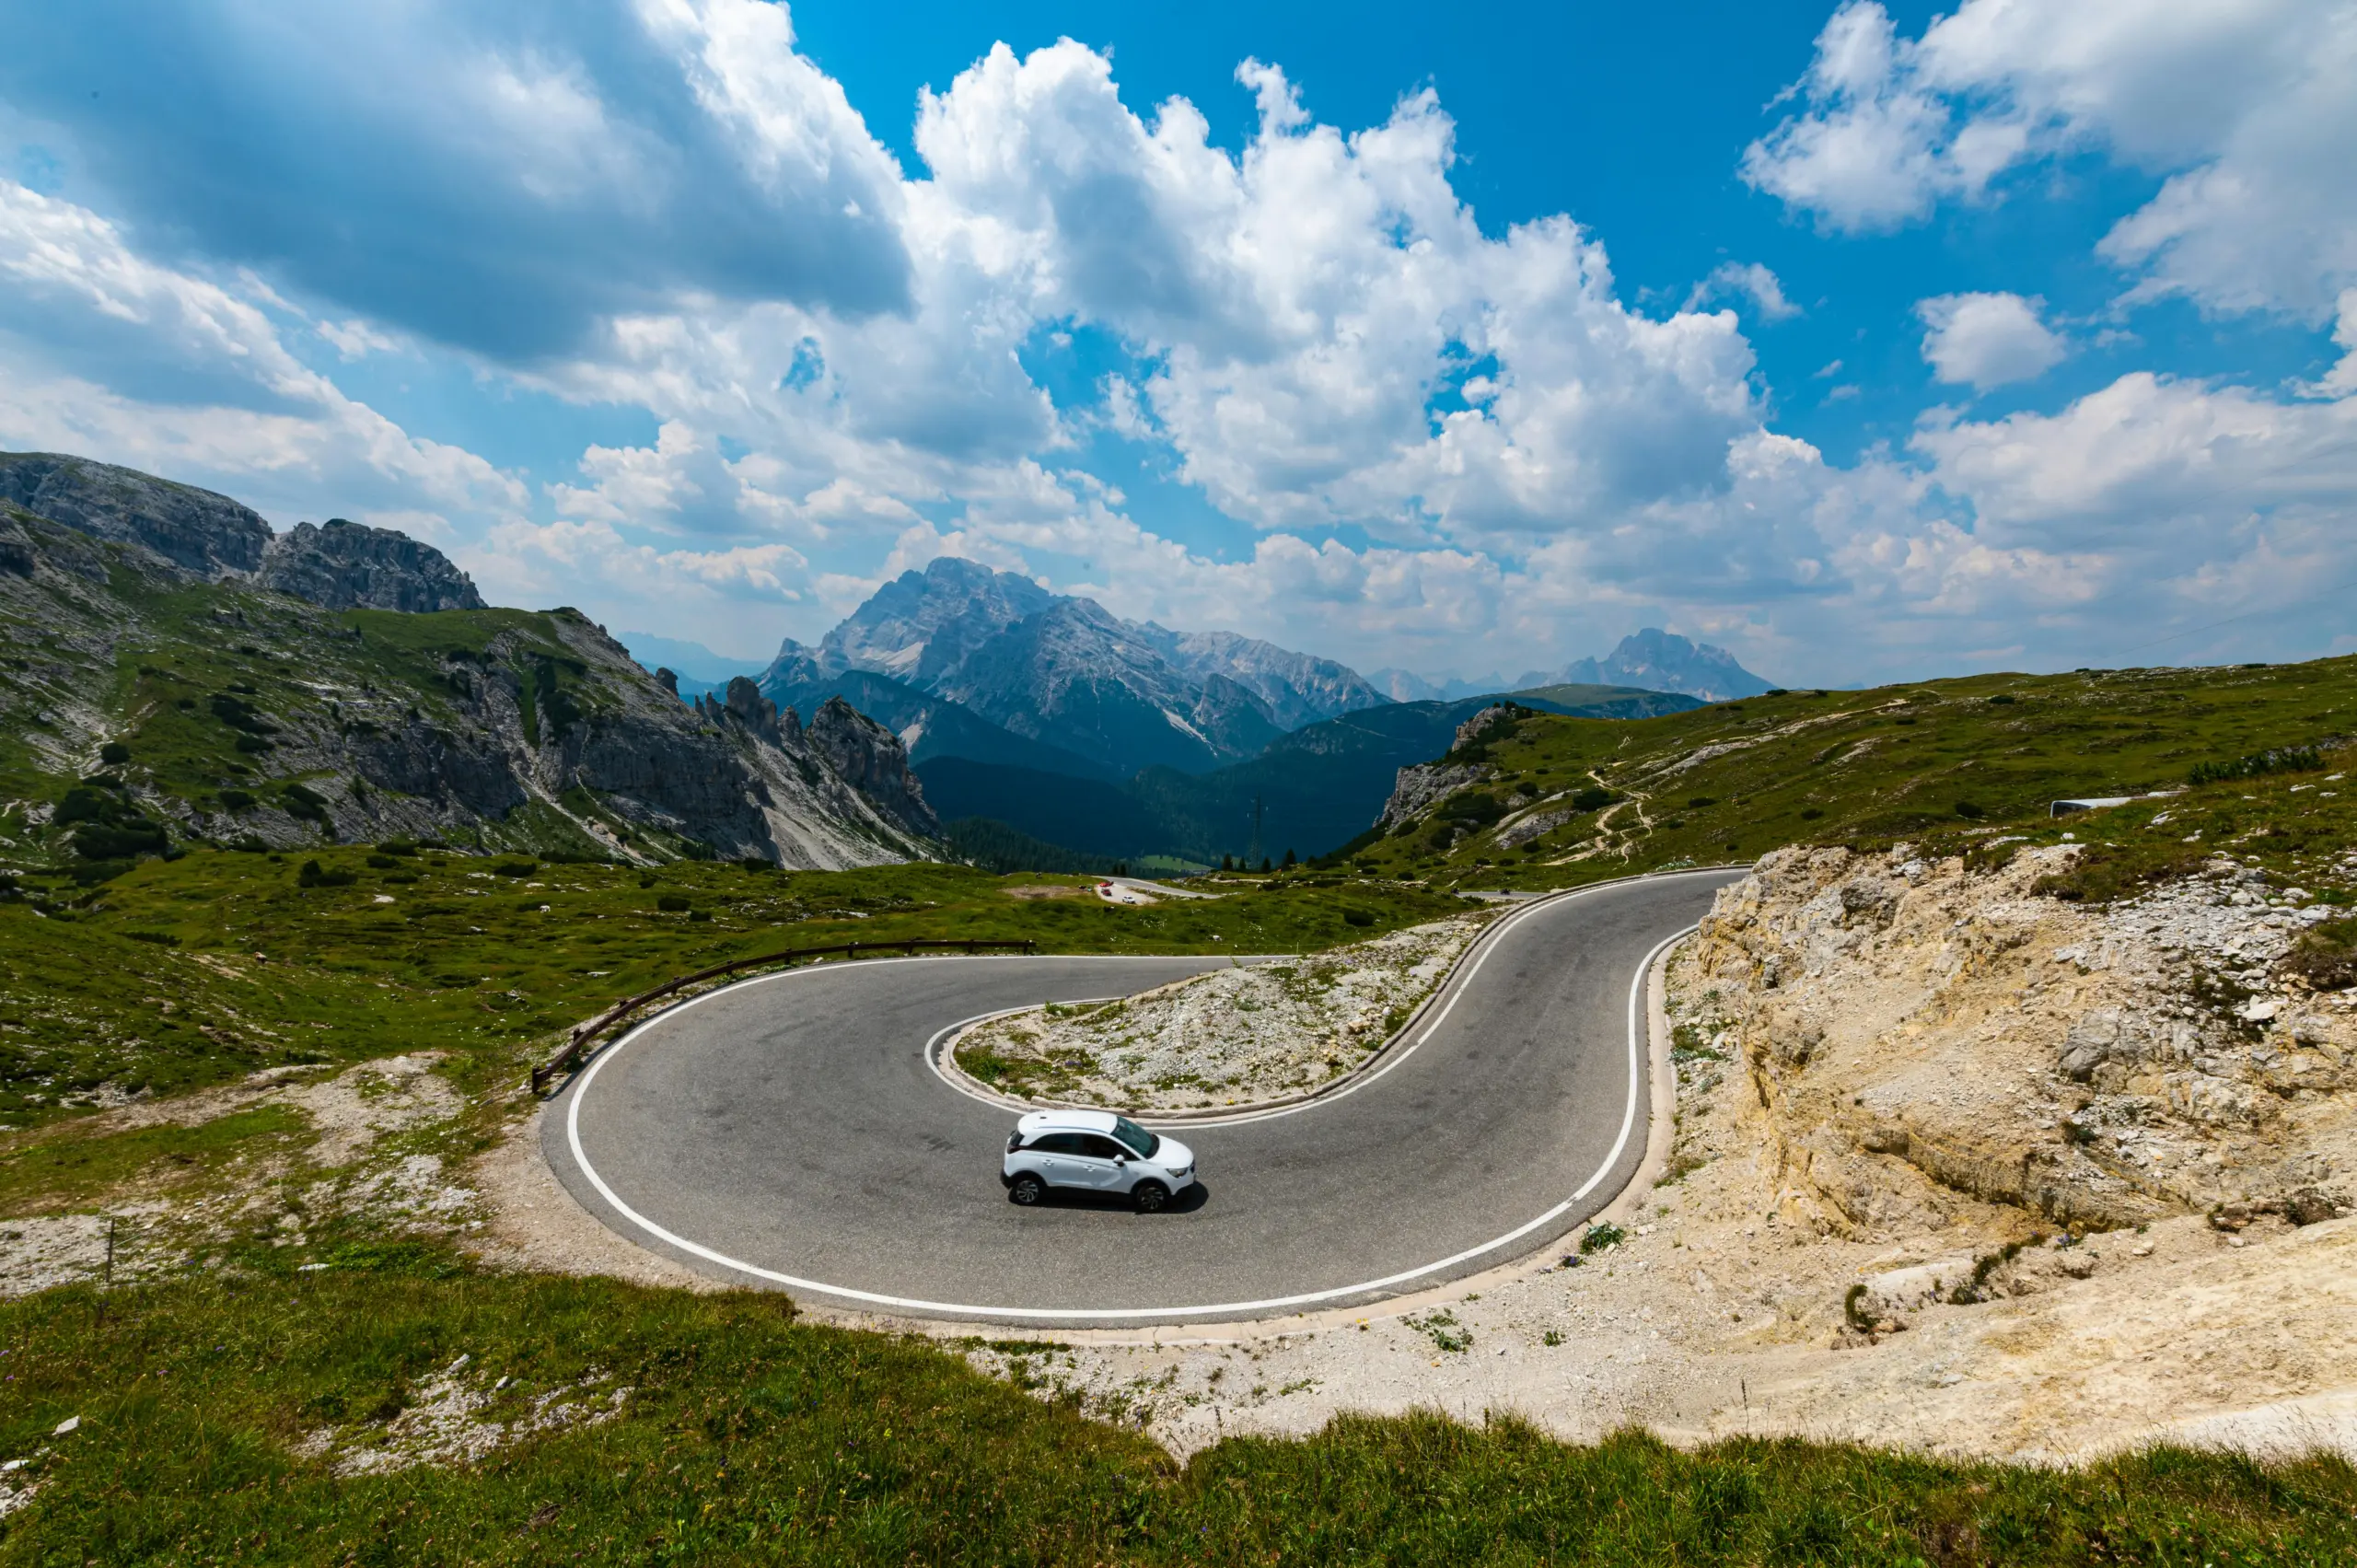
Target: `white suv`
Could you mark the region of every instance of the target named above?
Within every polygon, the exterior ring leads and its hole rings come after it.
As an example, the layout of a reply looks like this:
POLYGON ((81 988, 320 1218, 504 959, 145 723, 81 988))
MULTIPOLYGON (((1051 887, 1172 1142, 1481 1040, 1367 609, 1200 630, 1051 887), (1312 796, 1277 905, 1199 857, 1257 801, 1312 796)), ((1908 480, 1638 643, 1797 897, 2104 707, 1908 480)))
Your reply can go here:
POLYGON ((1185 1145, 1156 1134, 1124 1117, 1103 1111, 1058 1110, 1031 1112, 1022 1117, 1008 1141, 1001 1177, 1013 1202, 1027 1206, 1038 1203, 1050 1187, 1129 1195, 1139 1213, 1155 1213, 1195 1180, 1194 1156, 1185 1145))

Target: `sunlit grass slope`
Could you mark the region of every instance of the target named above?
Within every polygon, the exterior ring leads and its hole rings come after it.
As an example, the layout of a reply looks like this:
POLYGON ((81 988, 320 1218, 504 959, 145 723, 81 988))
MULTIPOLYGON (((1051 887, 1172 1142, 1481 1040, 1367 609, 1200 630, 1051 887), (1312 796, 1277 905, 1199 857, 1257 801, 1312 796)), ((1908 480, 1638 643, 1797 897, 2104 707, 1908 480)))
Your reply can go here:
POLYGON ((1904 838, 1965 844, 2017 833, 2038 839, 2155 834, 2154 844, 2242 842, 2264 828, 2282 850, 2293 836, 2348 842, 2348 791, 2289 793, 2338 766, 2331 754, 2357 734, 2357 658, 2286 666, 2195 670, 2092 671, 2049 677, 1996 675, 1853 691, 1790 691, 1635 723, 1601 723, 1532 714, 1491 732, 1446 760, 1488 766, 1492 776, 1456 793, 1402 830, 1363 840, 1335 858, 1385 874, 1473 886, 1544 887, 1678 865, 1739 862, 1796 842, 1883 845, 1904 838), (2049 819, 2051 800, 2182 789, 2200 773, 2235 773, 2185 795, 2075 820, 2049 819), (1560 812, 1562 819, 1524 840, 1517 824, 1560 812))
POLYGON ((380 1249, 373 1269, 275 1272, 264 1249, 243 1278, 99 1293, 76 1288, 0 1307, 7 1392, 0 1403, 0 1453, 36 1458, 9 1480, 40 1487, 33 1504, 0 1523, 0 1563, 827 1562, 958 1564, 2334 1564, 2357 1560, 2357 1474, 2338 1459, 2277 1466, 2167 1450, 2069 1469, 1946 1462, 1800 1442, 1735 1442, 1684 1454, 1636 1434, 1582 1448, 1507 1421, 1475 1429, 1423 1416, 1341 1420, 1306 1441, 1228 1440, 1182 1467, 1144 1438, 981 1376, 925 1343, 795 1322, 781 1295, 651 1293, 608 1282, 473 1275, 423 1248, 380 1249), (296 1448, 319 1428, 379 1429, 463 1355, 463 1386, 488 1395, 475 1420, 516 1421, 551 1388, 628 1389, 617 1419, 493 1450, 477 1461, 340 1478, 296 1448))
POLYGON ((931 863, 835 873, 749 870, 737 865, 680 861, 658 869, 451 854, 395 844, 273 855, 198 850, 172 861, 155 859, 88 890, 64 875, 28 875, 0 907, 0 1120, 18 1125, 57 1114, 60 1101, 106 1087, 119 1093, 182 1091, 284 1063, 338 1062, 421 1049, 457 1052, 462 1085, 505 1079, 549 1036, 621 997, 699 968, 783 948, 911 938, 1030 938, 1051 952, 1308 951, 1462 908, 1457 899, 1412 889, 1307 886, 1128 909, 1100 902, 1083 878, 994 875, 931 863), (1010 889, 1057 890, 1077 897, 1016 897, 1010 889))

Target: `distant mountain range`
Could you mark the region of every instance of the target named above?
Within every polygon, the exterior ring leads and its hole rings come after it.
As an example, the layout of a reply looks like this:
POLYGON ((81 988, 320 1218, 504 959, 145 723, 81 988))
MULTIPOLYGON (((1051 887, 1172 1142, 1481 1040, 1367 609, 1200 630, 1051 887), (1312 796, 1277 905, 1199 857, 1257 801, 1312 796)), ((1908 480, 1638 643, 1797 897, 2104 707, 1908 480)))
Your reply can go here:
MULTIPOLYGON (((1653 629, 1625 639, 1610 656, 1509 681, 1455 682, 1439 689, 1396 669, 1373 681, 1341 664, 1229 633, 1185 633, 1115 617, 1091 599, 1055 594, 1026 577, 946 556, 886 584, 812 646, 788 639, 757 680, 763 697, 804 714, 840 699, 897 734, 953 843, 1026 867, 1062 849, 1076 870, 1157 856, 1210 864, 1224 855, 1319 854, 1364 832, 1389 796, 1398 769, 1446 752, 1457 725, 1503 691, 1541 710, 1596 719, 1643 719, 1767 688, 1724 652, 1653 629)), ((702 646, 632 633, 624 640, 645 659, 668 657, 684 695, 733 671, 702 646)))
POLYGON ((691 695, 693 688, 725 689, 728 680, 736 676, 757 677, 765 666, 766 660, 732 658, 696 642, 668 638, 643 632, 624 631, 615 636, 636 662, 650 671, 665 667, 679 676, 682 695, 691 695))
MULTIPOLYGON (((1430 761, 1449 749, 1457 725, 1498 698, 1486 695, 1447 703, 1387 703, 1326 720, 1278 738, 1250 761, 1197 775, 1155 766, 1119 782, 944 754, 918 760, 916 767, 930 805, 954 830, 960 820, 984 819, 1093 856, 1135 859, 1154 854, 1209 865, 1225 855, 1281 857, 1288 849, 1307 857, 1329 851, 1364 831, 1380 813, 1401 767, 1430 761)), ((1629 721, 1702 707, 1690 696, 1609 688, 1557 686, 1512 695, 1525 705, 1577 717, 1629 721)))
POLYGON ((1198 773, 1256 756, 1272 740, 1304 725, 1386 703, 1385 696, 1348 667, 1227 633, 1188 633, 1116 618, 1091 599, 1056 595, 1020 575, 944 556, 886 585, 812 647, 788 640, 759 681, 766 694, 783 703, 836 689, 855 675, 871 698, 900 713, 868 712, 897 727, 918 726, 910 746, 918 756, 946 754, 945 727, 956 727, 959 747, 986 743, 1005 752, 1004 735, 1064 752, 1083 772, 1120 778, 1155 765, 1198 773))
POLYGON ((1453 700, 1470 695, 1511 690, 1530 690, 1556 684, 1603 685, 1681 693, 1713 703, 1759 694, 1774 688, 1771 683, 1744 668, 1727 650, 1648 627, 1624 638, 1605 658, 1581 658, 1557 672, 1531 670, 1510 681, 1502 676, 1432 682, 1402 668, 1382 668, 1369 678, 1370 683, 1396 702, 1453 700))

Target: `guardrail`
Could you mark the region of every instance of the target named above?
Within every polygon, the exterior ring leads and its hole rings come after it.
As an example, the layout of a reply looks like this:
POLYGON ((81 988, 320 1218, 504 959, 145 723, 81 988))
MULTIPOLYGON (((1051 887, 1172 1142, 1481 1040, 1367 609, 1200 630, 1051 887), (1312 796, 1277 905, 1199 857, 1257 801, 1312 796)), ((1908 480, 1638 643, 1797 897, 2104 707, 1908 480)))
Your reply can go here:
POLYGON ((971 955, 986 949, 1011 949, 1030 955, 1037 947, 1033 939, 913 939, 901 941, 857 942, 818 947, 793 949, 735 960, 678 978, 622 1000, 596 1016, 574 1027, 564 1046, 530 1072, 530 1086, 535 1095, 543 1092, 550 1082, 577 1066, 590 1042, 649 1004, 702 982, 752 969, 833 956, 855 958, 864 953, 898 953, 911 957, 920 950, 949 950, 971 955))

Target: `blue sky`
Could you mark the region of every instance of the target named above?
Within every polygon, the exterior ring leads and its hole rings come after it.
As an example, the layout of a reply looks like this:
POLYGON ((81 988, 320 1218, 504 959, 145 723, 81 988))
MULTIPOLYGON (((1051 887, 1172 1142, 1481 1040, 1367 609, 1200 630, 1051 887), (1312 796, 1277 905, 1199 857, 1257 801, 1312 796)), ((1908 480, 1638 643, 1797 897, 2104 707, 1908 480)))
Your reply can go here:
POLYGON ((225 490, 282 525, 337 514, 403 528, 448 550, 498 602, 555 604, 749 658, 820 632, 886 576, 944 552, 970 555, 1175 626, 1233 628, 1350 661, 1442 676, 1555 666, 1655 623, 1726 645, 1776 679, 1840 684, 1975 669, 2310 656, 2357 649, 2357 13, 2292 0, 2088 0, 2069 7, 1785 5, 1446 8, 1295 5, 776 6, 751 0, 319 6, 243 3, 53 7, 13 21, 0 98, 0 447, 74 450, 225 490))

